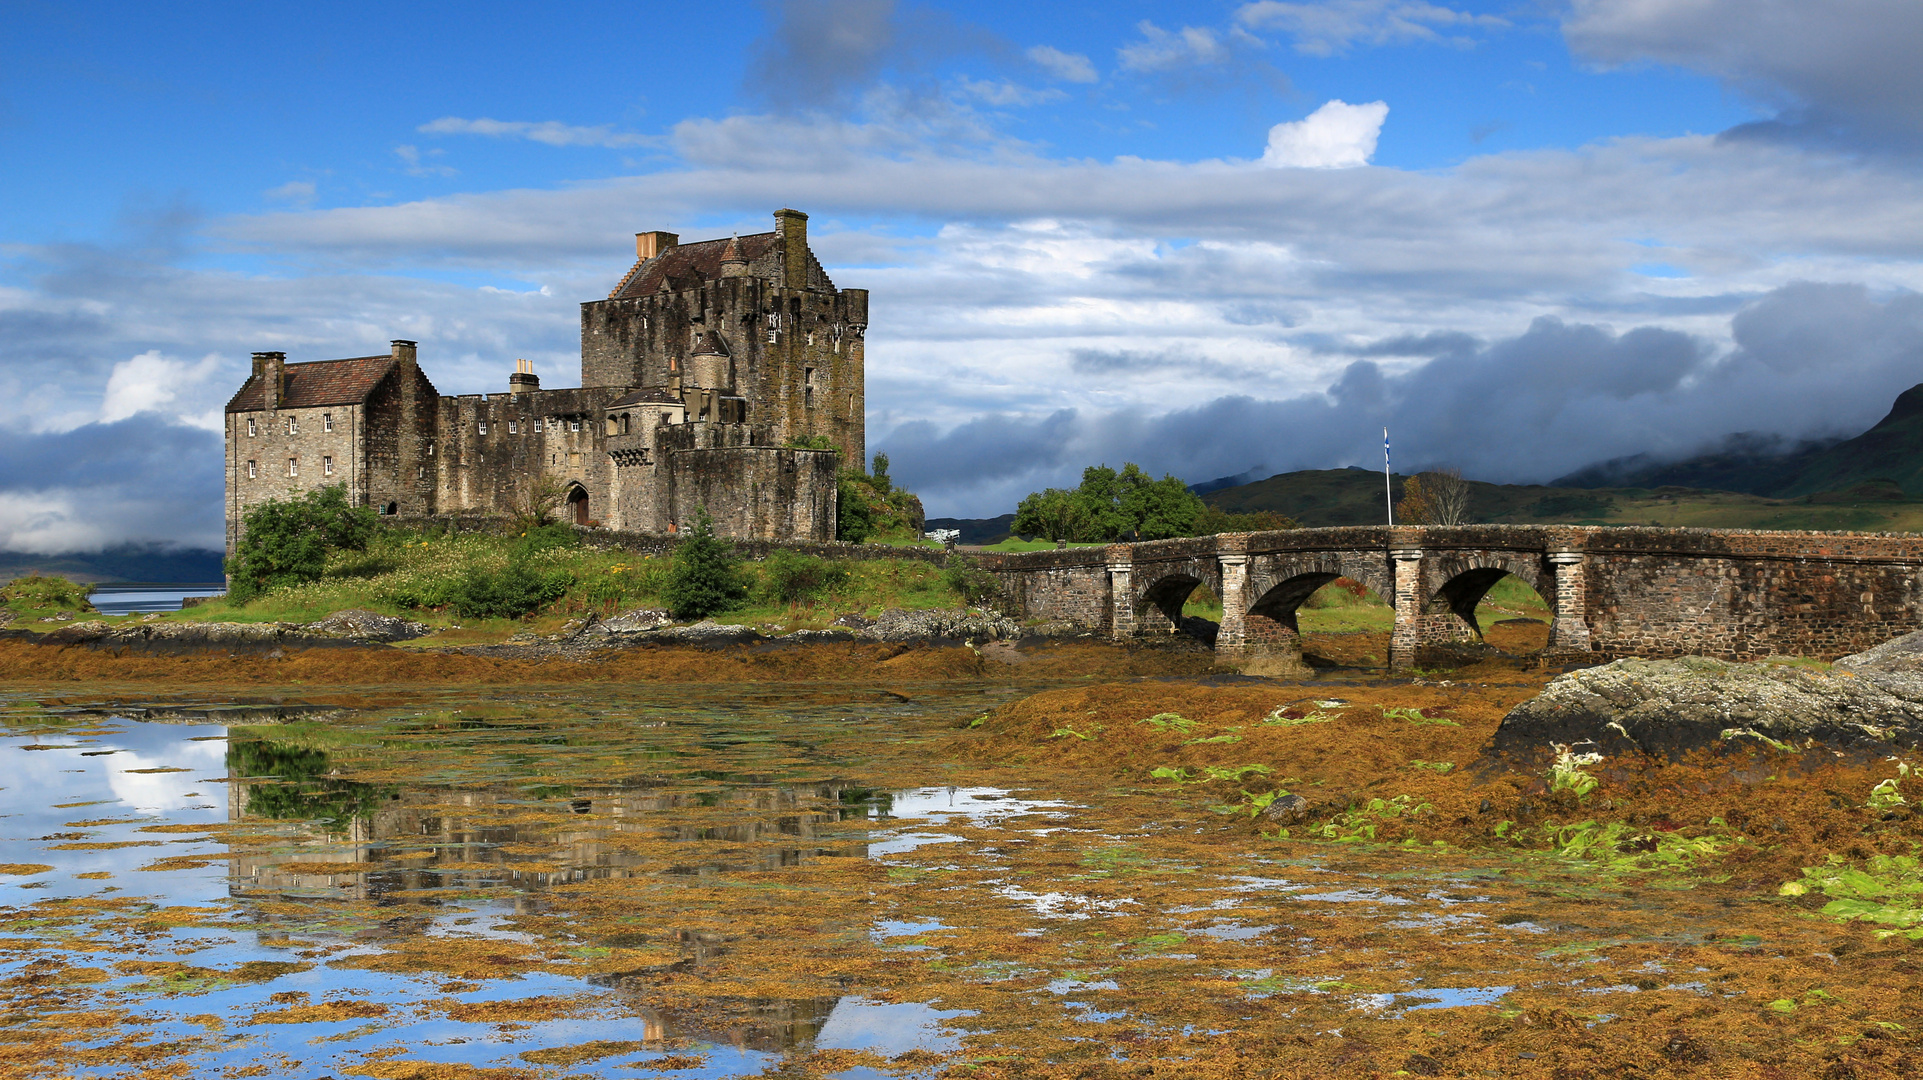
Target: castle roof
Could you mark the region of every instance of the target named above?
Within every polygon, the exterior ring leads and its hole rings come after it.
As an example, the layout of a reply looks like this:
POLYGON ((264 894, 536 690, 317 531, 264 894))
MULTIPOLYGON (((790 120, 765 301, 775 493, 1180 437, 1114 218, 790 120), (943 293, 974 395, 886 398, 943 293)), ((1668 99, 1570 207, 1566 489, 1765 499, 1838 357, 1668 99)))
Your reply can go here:
MULTIPOLYGON (((279 407, 285 409, 363 403, 393 365, 395 359, 389 354, 374 356, 284 364, 283 385, 279 407)), ((264 379, 257 373, 250 376, 226 407, 228 413, 265 411, 264 379)))
POLYGON ((638 261, 610 294, 610 300, 643 296, 656 292, 666 281, 671 289, 678 288, 676 282, 695 277, 705 280, 719 280, 723 264, 733 246, 739 259, 753 264, 778 247, 781 239, 776 231, 677 245, 650 259, 638 261))

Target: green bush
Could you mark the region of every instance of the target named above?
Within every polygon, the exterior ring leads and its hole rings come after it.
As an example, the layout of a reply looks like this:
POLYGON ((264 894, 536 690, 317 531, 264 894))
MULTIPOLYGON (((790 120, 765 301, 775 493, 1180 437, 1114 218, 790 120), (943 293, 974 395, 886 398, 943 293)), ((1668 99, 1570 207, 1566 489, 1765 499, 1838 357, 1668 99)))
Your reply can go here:
POLYGON ((843 469, 839 478, 837 527, 837 540, 859 543, 874 539, 920 539, 925 523, 925 512, 919 499, 911 493, 895 486, 888 472, 889 462, 886 454, 876 454, 872 473, 864 473, 858 466, 843 469))
POLYGON ((675 619, 698 619, 742 605, 748 599, 749 591, 743 579, 732 545, 714 536, 710 515, 700 508, 695 527, 676 545, 672 567, 662 590, 662 599, 675 619))
POLYGON ((87 599, 94 586, 76 583, 63 577, 30 575, 12 580, 0 593, 0 600, 12 607, 34 610, 66 610, 86 612, 93 610, 87 599))
POLYGON ((778 604, 793 604, 813 602, 845 583, 850 575, 847 567, 840 562, 778 549, 767 558, 762 567, 761 593, 766 601, 778 604))
POLYGON ((248 511, 243 519, 245 534, 225 566, 230 578, 229 599, 243 603, 272 589, 320 580, 331 550, 364 550, 379 525, 373 508, 349 506, 344 485, 334 485, 282 500, 269 500, 248 511))
POLYGON ((944 585, 967 604, 979 605, 997 594, 999 585, 993 575, 973 565, 957 562, 944 569, 942 577, 944 585))
POLYGON ((519 559, 511 559, 505 569, 497 573, 478 568, 470 569, 456 584, 446 599, 462 618, 517 618, 537 611, 565 595, 574 582, 574 576, 564 571, 538 571, 519 559))

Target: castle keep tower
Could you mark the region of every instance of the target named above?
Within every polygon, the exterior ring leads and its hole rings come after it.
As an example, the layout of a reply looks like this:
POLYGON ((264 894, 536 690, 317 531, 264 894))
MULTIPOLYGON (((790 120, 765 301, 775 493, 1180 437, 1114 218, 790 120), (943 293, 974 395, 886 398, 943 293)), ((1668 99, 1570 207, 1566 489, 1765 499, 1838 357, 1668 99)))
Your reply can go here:
POLYGON ((289 363, 282 352, 257 352, 251 376, 227 406, 228 545, 231 552, 249 507, 335 483, 345 485, 351 502, 398 515, 514 516, 541 492, 565 492, 563 514, 579 525, 673 534, 706 512, 724 537, 826 541, 835 538, 839 465, 865 460, 864 342, 868 292, 836 289, 807 246, 806 214, 783 208, 773 232, 684 244, 671 232, 637 234, 637 260, 607 299, 582 304, 581 387, 545 390, 528 361, 517 359, 505 392, 441 396, 418 366, 414 341, 393 341, 389 355, 289 363))
POLYGON ((786 208, 775 212, 775 231, 681 245, 673 233, 649 232, 637 234, 637 261, 606 299, 581 305, 582 386, 691 387, 728 394, 746 403, 747 414, 737 420, 765 429, 772 444, 779 447, 799 438, 825 437, 850 464, 865 462, 864 338, 868 319, 868 292, 860 289, 838 290, 808 248, 806 213, 786 208))

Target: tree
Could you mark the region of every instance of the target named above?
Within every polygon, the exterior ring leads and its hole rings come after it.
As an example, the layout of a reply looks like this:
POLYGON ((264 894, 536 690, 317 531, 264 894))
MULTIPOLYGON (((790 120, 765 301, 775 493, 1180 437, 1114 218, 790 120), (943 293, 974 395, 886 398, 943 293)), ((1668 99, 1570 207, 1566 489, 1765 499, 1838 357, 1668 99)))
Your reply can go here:
POLYGON ((1422 472, 1405 480, 1403 497, 1398 506, 1398 518, 1409 524, 1458 525, 1467 523, 1471 490, 1458 468, 1445 468, 1422 472))
POLYGON ((698 619, 739 606, 748 599, 749 591, 743 579, 732 545, 714 535, 711 517, 704 508, 698 508, 696 525, 676 546, 671 567, 660 595, 675 619, 698 619))
POLYGON ((1086 532, 1087 514, 1076 492, 1057 488, 1029 494, 1019 505, 1010 531, 1019 535, 1040 536, 1057 542, 1078 540, 1086 532))
POLYGON ((1105 465, 1086 467, 1080 485, 1070 493, 1057 488, 1031 494, 1021 502, 1012 530, 1018 534, 1088 542, 1112 541, 1125 538, 1154 539, 1193 535, 1205 505, 1178 479, 1169 474, 1157 481, 1131 462, 1118 471, 1105 465), (1072 511, 1061 504, 1064 497, 1075 505, 1072 511))
POLYGON ((374 509, 348 505, 345 485, 333 485, 281 500, 269 500, 248 511, 243 519, 244 534, 225 565, 231 580, 229 596, 236 601, 245 601, 272 589, 320 580, 330 550, 363 550, 379 525, 374 509))
POLYGON ((535 475, 522 491, 516 505, 517 516, 522 531, 555 523, 555 510, 560 508, 568 495, 570 484, 563 478, 543 472, 535 475))

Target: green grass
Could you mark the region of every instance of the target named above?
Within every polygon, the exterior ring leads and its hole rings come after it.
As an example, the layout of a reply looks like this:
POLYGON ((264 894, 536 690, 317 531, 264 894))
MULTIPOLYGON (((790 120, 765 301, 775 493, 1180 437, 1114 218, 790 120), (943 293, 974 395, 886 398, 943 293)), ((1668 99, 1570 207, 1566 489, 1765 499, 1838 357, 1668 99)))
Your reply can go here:
MULTIPOLYGON (((1033 540, 1023 540, 1018 537, 1011 537, 996 544, 983 547, 983 551, 1005 553, 1055 550, 1058 545, 1053 541, 1039 539, 1033 540)), ((1070 543, 1067 547, 1074 548, 1105 547, 1106 543, 1070 543)))
MULTIPOLYGON (((365 552, 334 554, 321 581, 277 590, 245 603, 222 599, 163 617, 172 622, 310 622, 345 608, 361 608, 424 622, 440 630, 430 644, 497 640, 523 630, 550 631, 569 619, 663 605, 659 596, 671 559, 580 546, 556 547, 530 555, 538 570, 565 570, 576 582, 567 595, 530 619, 461 619, 450 610, 407 608, 395 598, 432 592, 434 584, 460 578, 471 568, 498 570, 506 565, 514 537, 383 529, 365 552)), ((800 603, 775 603, 763 597, 761 564, 743 562, 754 595, 746 606, 715 616, 718 622, 744 624, 777 623, 787 628, 822 627, 844 613, 876 615, 886 608, 928 609, 960 606, 941 569, 918 559, 847 561, 845 580, 800 603)))
POLYGON ((61 577, 31 575, 11 580, 0 591, 0 606, 13 613, 17 622, 35 621, 63 613, 83 617, 94 612, 87 599, 93 586, 78 584, 61 577))
MULTIPOLYGON (((1393 627, 1393 610, 1366 588, 1360 596, 1340 582, 1332 582, 1315 591, 1297 610, 1298 626, 1303 633, 1387 632, 1393 627)), ((1498 621, 1519 617, 1549 622, 1553 616, 1544 600, 1521 579, 1506 575, 1485 595, 1476 612, 1479 625, 1485 628, 1498 621)), ((1183 615, 1221 622, 1222 602, 1206 585, 1198 586, 1184 604, 1183 615)))

